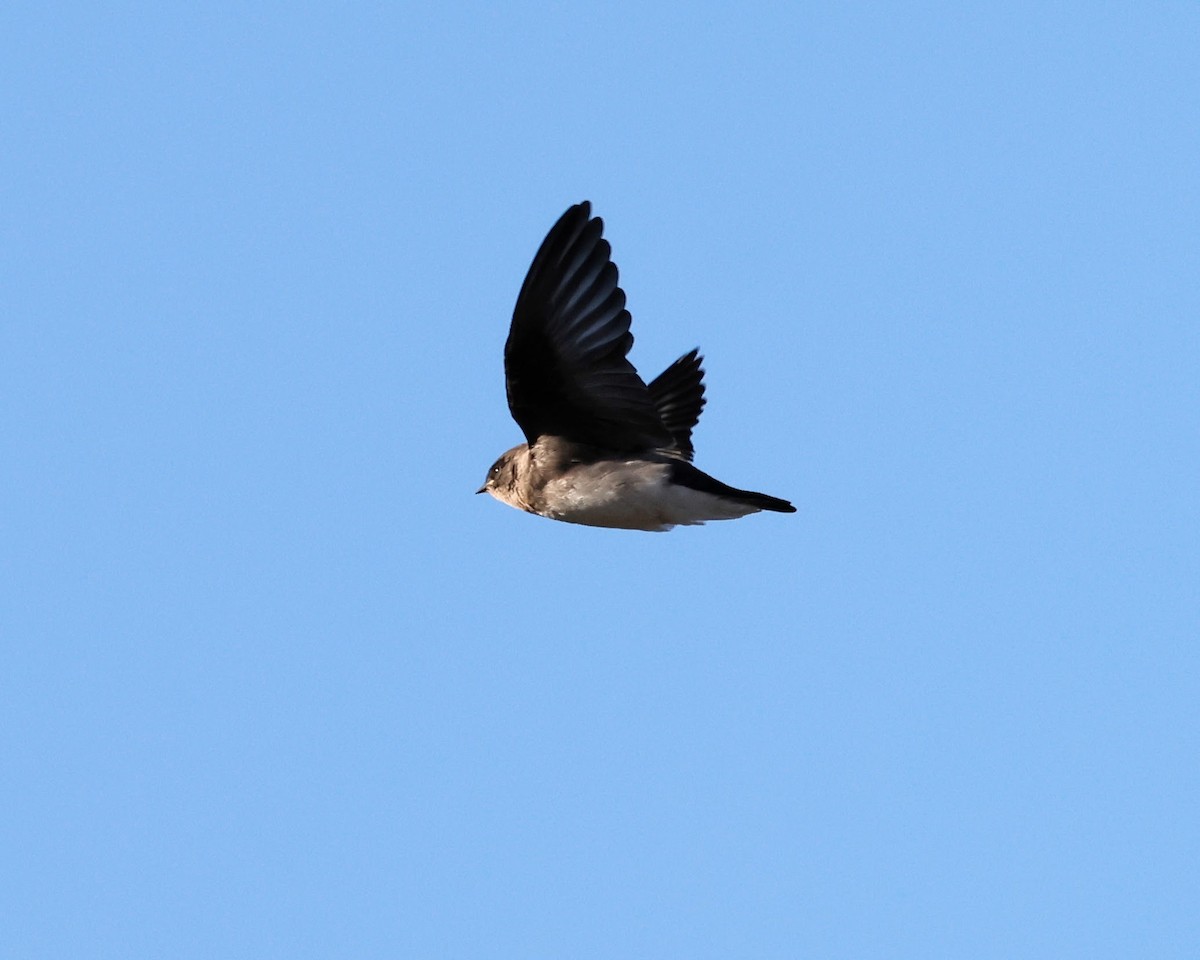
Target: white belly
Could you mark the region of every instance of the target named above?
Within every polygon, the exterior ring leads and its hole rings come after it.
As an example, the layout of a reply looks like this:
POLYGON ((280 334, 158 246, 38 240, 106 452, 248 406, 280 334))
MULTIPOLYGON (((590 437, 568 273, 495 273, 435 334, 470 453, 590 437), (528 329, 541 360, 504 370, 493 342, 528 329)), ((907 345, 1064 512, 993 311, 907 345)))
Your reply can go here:
POLYGON ((662 532, 678 525, 702 524, 706 521, 738 518, 757 511, 758 508, 667 482, 669 466, 639 461, 605 463, 577 467, 547 484, 544 490, 544 500, 550 505, 541 511, 545 516, 562 521, 596 526, 662 532))

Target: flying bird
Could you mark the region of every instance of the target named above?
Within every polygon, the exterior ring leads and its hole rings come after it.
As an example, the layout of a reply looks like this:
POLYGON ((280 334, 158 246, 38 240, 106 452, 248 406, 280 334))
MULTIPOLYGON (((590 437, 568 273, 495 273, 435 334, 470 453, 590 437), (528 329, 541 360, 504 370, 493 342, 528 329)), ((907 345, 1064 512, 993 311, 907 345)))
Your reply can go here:
POLYGON ((702 359, 697 349, 685 354, 647 385, 627 359, 633 340, 630 315, 600 217, 593 217, 587 201, 570 207, 548 233, 535 256, 518 295, 504 354, 508 406, 527 441, 507 451, 492 465, 480 490, 513 507, 555 520, 595 526, 650 531, 740 517, 763 510, 794 514, 796 508, 786 500, 729 486, 694 467, 691 434, 705 404, 702 359))

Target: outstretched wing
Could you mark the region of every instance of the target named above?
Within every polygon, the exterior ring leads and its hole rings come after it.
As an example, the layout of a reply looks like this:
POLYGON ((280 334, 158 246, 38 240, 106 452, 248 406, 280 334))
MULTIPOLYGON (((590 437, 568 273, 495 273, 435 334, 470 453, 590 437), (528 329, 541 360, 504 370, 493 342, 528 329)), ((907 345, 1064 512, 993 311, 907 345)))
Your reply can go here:
POLYGON ((663 424, 674 439, 674 446, 687 461, 692 460, 694 452, 691 435, 705 404, 702 362, 704 358, 694 349, 678 359, 648 385, 649 392, 663 424))
POLYGON ((511 413, 530 443, 546 434, 610 449, 632 450, 671 445, 673 437, 663 423, 648 388, 626 358, 633 341, 624 293, 618 285, 618 270, 610 260, 611 246, 602 238, 603 220, 591 217, 589 202, 571 206, 550 231, 535 256, 518 297, 505 350, 506 390, 511 413))

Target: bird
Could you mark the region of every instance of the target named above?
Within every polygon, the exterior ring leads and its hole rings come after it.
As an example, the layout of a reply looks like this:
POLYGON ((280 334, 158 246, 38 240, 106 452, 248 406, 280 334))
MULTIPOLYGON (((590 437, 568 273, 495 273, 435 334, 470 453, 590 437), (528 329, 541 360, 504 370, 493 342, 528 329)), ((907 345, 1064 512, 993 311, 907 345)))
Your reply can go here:
POLYGON ((592 217, 590 201, 571 206, 548 232, 533 260, 518 295, 504 352, 506 395, 511 414, 527 440, 503 453, 490 468, 479 490, 512 507, 554 520, 599 527, 661 532, 683 525, 738 518, 761 511, 797 512, 789 501, 727 485, 693 466, 692 432, 706 403, 703 360, 697 348, 682 356, 647 385, 627 358, 632 346, 631 319, 601 217, 592 217))

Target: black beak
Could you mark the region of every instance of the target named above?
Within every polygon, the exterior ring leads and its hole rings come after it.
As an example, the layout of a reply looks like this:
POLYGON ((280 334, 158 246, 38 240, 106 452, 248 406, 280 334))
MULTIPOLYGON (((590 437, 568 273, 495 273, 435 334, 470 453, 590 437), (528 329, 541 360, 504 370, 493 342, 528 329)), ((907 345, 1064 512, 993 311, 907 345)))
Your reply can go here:
POLYGON ((479 494, 485 493, 487 489, 486 484, 485 482, 485 485, 480 488, 476 491, 474 492, 478 495, 479 494))

